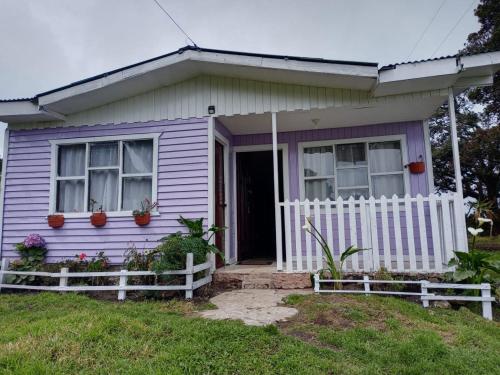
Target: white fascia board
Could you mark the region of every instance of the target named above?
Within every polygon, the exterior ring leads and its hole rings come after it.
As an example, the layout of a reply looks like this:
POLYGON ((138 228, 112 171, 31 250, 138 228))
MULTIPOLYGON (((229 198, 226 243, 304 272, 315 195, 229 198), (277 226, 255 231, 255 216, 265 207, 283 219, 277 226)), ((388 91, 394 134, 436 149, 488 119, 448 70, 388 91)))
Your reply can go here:
POLYGON ((461 75, 468 76, 475 76, 493 74, 500 69, 500 51, 495 52, 483 53, 480 54, 465 56, 460 57, 460 61, 462 68, 461 75))
POLYGON ((29 121, 46 121, 55 120, 59 118, 57 114, 47 112, 42 109, 37 105, 28 100, 24 101, 0 102, 0 121, 8 123, 22 122, 29 121))
POLYGON ((379 84, 416 79, 450 75, 458 73, 460 69, 455 58, 445 59, 397 65, 394 68, 381 71, 379 75, 379 84))
MULTIPOLYGON (((181 63, 185 64, 187 70, 180 74, 172 74, 169 82, 161 82, 161 85, 172 84, 195 75, 202 71, 202 63, 212 63, 230 66, 239 66, 245 68, 257 68, 265 70, 277 70, 315 75, 319 73, 329 75, 366 78, 375 80, 378 76, 378 68, 374 66, 364 66, 353 64, 341 64, 337 63, 300 61, 292 59, 288 60, 254 56, 236 55, 212 52, 188 50, 180 54, 170 55, 158 60, 138 65, 109 75, 48 94, 38 97, 39 105, 47 106, 70 98, 138 78, 146 74, 181 63), (197 65, 186 64, 189 61, 196 63, 197 65)), ((151 87, 147 88, 137 85, 143 89, 153 89, 155 82, 150 82, 151 87)), ((129 95, 139 94, 134 92, 129 95)))

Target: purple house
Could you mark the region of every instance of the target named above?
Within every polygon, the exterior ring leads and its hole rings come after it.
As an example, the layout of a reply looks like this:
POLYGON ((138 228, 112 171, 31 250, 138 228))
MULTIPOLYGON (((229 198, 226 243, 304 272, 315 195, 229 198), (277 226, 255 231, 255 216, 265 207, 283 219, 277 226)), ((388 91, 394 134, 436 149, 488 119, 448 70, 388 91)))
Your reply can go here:
MULTIPOLYGON (((133 243, 138 249, 155 247, 159 238, 182 229, 177 217, 206 218, 206 223, 229 227, 215 242, 225 251, 225 264, 273 261, 278 271, 307 272, 322 268, 323 255, 315 240, 302 228, 308 217, 330 246, 336 259, 347 246, 354 245, 369 249, 350 258, 346 270, 373 271, 381 267, 400 272, 443 272, 454 250, 467 250, 467 245, 453 97, 467 87, 492 84, 492 76, 500 67, 500 52, 442 58, 380 67, 376 63, 343 61, 299 57, 266 55, 185 47, 178 51, 57 88, 28 99, 0 100, 0 121, 7 122, 2 175, 0 229, 1 257, 15 257, 14 246, 30 233, 39 233, 47 240, 49 261, 57 261, 83 251, 90 255, 101 250, 116 263, 121 263, 124 251, 133 243), (428 118, 447 100, 450 105, 450 120, 457 191, 439 195, 434 194, 428 118), (148 226, 137 226, 131 213, 146 198, 159 202, 148 226), (94 227, 89 219, 93 202, 107 213, 106 226, 94 227), (64 214, 64 225, 58 229, 48 226, 47 215, 64 214)), ((224 261, 214 259, 214 266, 223 266, 224 261)))

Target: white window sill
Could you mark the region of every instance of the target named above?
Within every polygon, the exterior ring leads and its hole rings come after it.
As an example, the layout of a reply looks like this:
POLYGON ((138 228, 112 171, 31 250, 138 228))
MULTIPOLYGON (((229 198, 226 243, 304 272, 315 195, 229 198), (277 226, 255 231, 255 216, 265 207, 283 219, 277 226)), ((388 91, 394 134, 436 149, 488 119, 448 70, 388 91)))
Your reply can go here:
MULTIPOLYGON (((66 218, 70 219, 71 218, 90 218, 90 217, 92 213, 90 212, 72 212, 68 213, 53 213, 54 216, 55 215, 62 215, 66 218)), ((109 218, 118 217, 133 217, 132 212, 133 211, 117 211, 113 212, 105 212, 107 217, 109 218)), ((153 211, 155 212, 151 212, 151 216, 160 216, 160 213, 157 211, 153 211)))

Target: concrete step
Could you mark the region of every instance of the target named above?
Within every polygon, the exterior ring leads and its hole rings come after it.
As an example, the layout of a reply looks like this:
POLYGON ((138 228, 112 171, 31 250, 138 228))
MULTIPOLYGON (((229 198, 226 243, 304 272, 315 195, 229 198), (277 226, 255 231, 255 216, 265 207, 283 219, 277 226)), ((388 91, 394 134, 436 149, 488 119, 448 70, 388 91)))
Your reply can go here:
POLYGON ((264 272, 236 272, 233 267, 229 272, 223 269, 217 270, 213 276, 214 283, 217 288, 224 289, 296 289, 311 288, 312 285, 309 273, 264 272))

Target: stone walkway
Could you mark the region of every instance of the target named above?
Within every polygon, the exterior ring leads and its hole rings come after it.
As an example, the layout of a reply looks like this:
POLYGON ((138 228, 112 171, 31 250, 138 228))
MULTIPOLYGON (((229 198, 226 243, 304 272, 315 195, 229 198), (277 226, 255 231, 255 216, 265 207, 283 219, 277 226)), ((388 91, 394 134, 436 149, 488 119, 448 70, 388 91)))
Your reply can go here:
POLYGON ((307 294, 313 292, 310 290, 259 289, 240 289, 222 293, 210 299, 210 301, 217 306, 217 309, 203 311, 199 314, 205 318, 222 320, 227 319, 241 320, 248 325, 262 326, 285 320, 295 315, 298 311, 294 308, 282 306, 278 306, 287 295, 294 294, 307 294))

